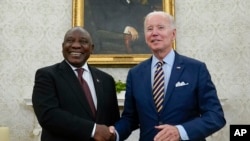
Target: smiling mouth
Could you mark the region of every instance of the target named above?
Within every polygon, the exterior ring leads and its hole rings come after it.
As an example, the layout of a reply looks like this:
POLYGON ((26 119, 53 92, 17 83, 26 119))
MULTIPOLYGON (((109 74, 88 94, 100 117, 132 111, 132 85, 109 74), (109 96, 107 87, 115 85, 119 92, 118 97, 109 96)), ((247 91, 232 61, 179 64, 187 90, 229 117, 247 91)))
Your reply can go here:
POLYGON ((69 54, 75 57, 79 57, 82 53, 76 52, 72 52, 69 54))
POLYGON ((154 39, 156 40, 151 40, 151 43, 159 42, 161 40, 154 39))

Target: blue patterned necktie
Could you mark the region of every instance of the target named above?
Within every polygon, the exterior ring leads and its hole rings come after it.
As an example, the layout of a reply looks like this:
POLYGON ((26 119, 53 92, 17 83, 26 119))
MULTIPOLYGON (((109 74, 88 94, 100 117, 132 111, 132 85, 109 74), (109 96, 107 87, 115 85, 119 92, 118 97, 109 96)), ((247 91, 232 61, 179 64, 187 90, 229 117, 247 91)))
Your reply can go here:
POLYGON ((162 109, 163 107, 164 93, 164 74, 162 66, 163 66, 163 62, 159 62, 158 61, 157 66, 154 76, 153 91, 153 97, 158 114, 162 109))

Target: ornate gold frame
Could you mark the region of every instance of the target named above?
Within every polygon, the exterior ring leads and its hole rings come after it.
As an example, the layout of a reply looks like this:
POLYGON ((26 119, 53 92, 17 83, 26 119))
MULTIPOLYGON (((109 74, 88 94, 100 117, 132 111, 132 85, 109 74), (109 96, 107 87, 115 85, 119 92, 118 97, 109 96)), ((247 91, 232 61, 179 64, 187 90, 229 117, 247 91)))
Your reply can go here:
MULTIPOLYGON (((88 61, 89 64, 102 65, 135 65, 151 56, 150 54, 92 54, 88 61)), ((84 20, 82 18, 84 14, 84 0, 72 0, 72 27, 77 26, 83 26, 84 20)), ((174 7, 175 3, 175 0, 163 0, 163 10, 175 16, 175 11, 174 7)), ((175 41, 173 44, 174 50, 175 48, 175 41)))

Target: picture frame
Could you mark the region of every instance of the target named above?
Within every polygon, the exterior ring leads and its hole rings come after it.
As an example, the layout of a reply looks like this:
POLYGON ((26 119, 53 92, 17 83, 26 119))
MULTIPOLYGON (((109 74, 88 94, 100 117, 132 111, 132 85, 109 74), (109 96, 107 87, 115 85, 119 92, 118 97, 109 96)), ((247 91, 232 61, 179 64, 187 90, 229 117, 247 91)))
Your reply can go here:
MULTIPOLYGON (((96 45, 95 46, 94 53, 92 54, 88 60, 89 65, 90 64, 97 65, 135 65, 146 59, 150 57, 152 55, 149 53, 139 53, 141 52, 133 53, 134 52, 130 53, 126 52, 122 53, 95 53, 96 45)), ((82 26, 85 27, 84 23, 85 19, 84 15, 86 14, 85 7, 86 9, 87 0, 72 0, 72 27, 78 26, 82 26)), ((162 0, 162 10, 167 12, 174 16, 175 16, 175 10, 174 8, 175 4, 175 0, 162 0)), ((174 40, 173 47, 175 50, 175 42, 174 40)), ((90 32, 91 36, 94 38, 92 34, 92 32, 90 32)), ((143 23, 141 26, 143 27, 143 23)), ((95 41, 94 44, 96 44, 95 41)), ((89 9, 88 12, 89 14, 89 9)))

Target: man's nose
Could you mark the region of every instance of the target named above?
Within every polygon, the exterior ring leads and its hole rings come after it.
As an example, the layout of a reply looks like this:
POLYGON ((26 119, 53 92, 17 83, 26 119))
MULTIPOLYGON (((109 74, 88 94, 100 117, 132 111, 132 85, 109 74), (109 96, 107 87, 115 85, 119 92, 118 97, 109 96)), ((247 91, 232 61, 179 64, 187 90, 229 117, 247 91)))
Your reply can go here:
POLYGON ((81 47, 81 44, 78 42, 73 42, 72 47, 77 47, 75 48, 81 47))
POLYGON ((151 34, 155 36, 156 35, 158 35, 158 31, 155 27, 154 30, 153 28, 151 34))

